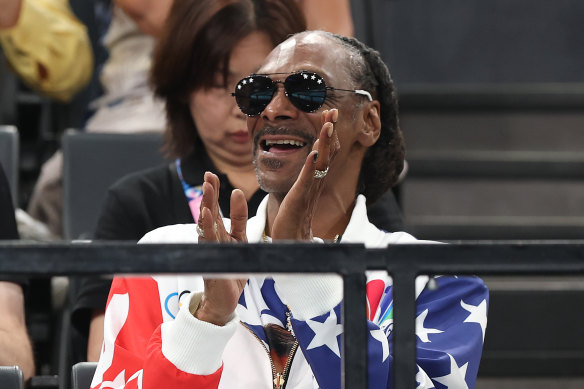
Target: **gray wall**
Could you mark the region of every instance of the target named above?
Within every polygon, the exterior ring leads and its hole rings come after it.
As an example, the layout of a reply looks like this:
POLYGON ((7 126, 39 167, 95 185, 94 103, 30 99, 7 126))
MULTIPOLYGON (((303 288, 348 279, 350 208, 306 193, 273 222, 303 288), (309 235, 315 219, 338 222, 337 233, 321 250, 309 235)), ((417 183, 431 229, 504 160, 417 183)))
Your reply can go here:
POLYGON ((532 1, 487 0, 353 0, 352 4, 357 36, 382 52, 384 59, 389 66, 398 85, 405 83, 491 83, 524 82, 584 82, 584 51, 581 44, 584 34, 584 2, 578 0, 532 1))

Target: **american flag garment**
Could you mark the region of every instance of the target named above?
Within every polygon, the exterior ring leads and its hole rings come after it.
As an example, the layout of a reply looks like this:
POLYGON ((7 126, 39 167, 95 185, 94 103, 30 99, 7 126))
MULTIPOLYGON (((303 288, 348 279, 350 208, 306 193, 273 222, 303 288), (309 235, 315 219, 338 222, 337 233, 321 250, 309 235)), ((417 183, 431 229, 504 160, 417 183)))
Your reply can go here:
MULTIPOLYGON (((143 278, 115 278, 110 292, 104 326, 104 344, 92 388, 249 388, 274 388, 267 349, 268 345, 264 329, 270 323, 286 328, 287 311, 291 311, 290 325, 299 345, 284 383, 286 389, 341 389, 341 301, 320 308, 325 313, 307 318, 303 317, 302 297, 309 297, 316 290, 305 277, 297 279, 303 288, 290 288, 277 278, 250 277, 241 297, 236 316, 224 327, 210 328, 192 317, 188 310, 189 300, 203 290, 202 278, 198 276, 158 276, 143 278), (215 331, 211 337, 207 331, 215 331)), ((458 389, 474 387, 485 334, 488 303, 488 289, 478 277, 436 277, 437 288, 425 288, 427 278, 419 277, 416 287, 417 305, 416 325, 417 341, 417 388, 458 389)), ((383 272, 369 272, 367 285, 369 388, 391 388, 393 309, 391 279, 383 272)), ((343 242, 363 242, 368 247, 384 247, 388 244, 417 242, 407 234, 381 232, 369 223, 364 215, 365 205, 363 199, 357 202, 352 219, 343 236, 343 242)), ((180 225, 161 228, 148 235, 143 242, 169 242, 196 243, 195 225, 180 225)), ((248 222, 249 242, 260 241, 265 219, 265 201, 256 216, 248 222)))

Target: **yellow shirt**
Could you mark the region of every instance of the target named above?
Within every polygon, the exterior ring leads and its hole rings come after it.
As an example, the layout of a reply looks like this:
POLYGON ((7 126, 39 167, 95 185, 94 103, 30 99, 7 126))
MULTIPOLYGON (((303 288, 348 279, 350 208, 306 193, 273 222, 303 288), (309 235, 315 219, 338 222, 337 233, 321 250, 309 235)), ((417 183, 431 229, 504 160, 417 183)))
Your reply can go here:
POLYGON ((86 27, 73 15, 67 0, 22 0, 21 10, 17 24, 13 28, 0 30, 0 43, 10 65, 21 78, 32 88, 50 97, 63 101, 69 101, 73 96, 77 92, 89 82, 93 71, 93 56, 91 46, 86 27))

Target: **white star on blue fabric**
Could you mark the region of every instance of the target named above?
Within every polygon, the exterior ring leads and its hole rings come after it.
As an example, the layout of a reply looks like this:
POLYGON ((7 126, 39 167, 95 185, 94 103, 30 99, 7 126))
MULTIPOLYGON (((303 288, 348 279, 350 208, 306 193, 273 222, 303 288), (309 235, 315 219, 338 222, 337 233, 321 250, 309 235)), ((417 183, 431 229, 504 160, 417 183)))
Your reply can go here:
POLYGON ((239 89, 243 88, 242 87, 240 83, 237 87, 239 89))
POLYGON ((463 321, 470 323, 478 323, 480 326, 482 331, 483 341, 484 342, 486 328, 487 322, 487 304, 485 298, 478 306, 474 306, 469 304, 464 303, 464 301, 460 300, 461 306, 467 311, 471 314, 463 321))
POLYGON ((337 336, 343 332, 343 325, 337 323, 337 317, 333 308, 326 320, 322 323, 310 319, 306 321, 307 325, 311 328, 315 335, 307 348, 307 350, 313 349, 325 345, 340 358, 340 351, 338 345, 337 336))
POLYGON ((381 343, 382 347, 382 362, 385 362, 389 355, 389 347, 387 337, 386 337, 384 332, 380 329, 375 329, 377 330, 371 330, 370 333, 372 337, 381 343))
POLYGON ((323 83, 322 82, 322 80, 320 79, 316 82, 319 84, 323 83))
POLYGON ((312 76, 311 76, 312 81, 313 80, 317 77, 313 74, 312 76))
POLYGON ((262 326, 271 323, 279 325, 283 327, 283 323, 274 316, 260 313, 269 309, 264 299, 254 299, 251 293, 250 288, 246 287, 243 291, 246 307, 238 303, 237 309, 237 313, 244 322, 250 325, 258 325, 262 326))
POLYGON ((249 82, 252 83, 253 83, 253 78, 249 78, 249 82))
POLYGON ((303 78, 306 79, 308 78, 308 75, 307 74, 303 74, 303 78))
POLYGON ((427 328, 424 327, 424 322, 426 318, 429 311, 430 310, 426 309, 416 318, 416 334, 422 342, 426 343, 430 342, 429 337, 428 339, 428 334, 442 333, 443 331, 437 329, 427 328))
POLYGON ((418 365, 418 370, 416 374, 416 381, 419 385, 415 388, 417 389, 430 389, 435 388, 430 378, 423 369, 421 369, 418 365))
POLYGON ((468 389, 468 386, 465 380, 465 378, 468 366, 468 362, 458 368, 457 362, 451 354, 447 354, 450 359, 451 365, 449 374, 444 376, 431 378, 434 380, 448 387, 448 389, 468 389))

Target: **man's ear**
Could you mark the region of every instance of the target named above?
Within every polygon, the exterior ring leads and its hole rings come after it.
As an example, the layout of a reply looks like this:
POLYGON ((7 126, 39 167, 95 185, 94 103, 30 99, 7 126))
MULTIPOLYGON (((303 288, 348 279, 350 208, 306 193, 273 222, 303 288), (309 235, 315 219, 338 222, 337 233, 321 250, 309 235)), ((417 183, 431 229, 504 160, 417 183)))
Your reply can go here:
POLYGON ((362 112, 364 125, 362 130, 358 137, 359 141, 362 145, 366 147, 370 147, 375 144, 378 139, 380 135, 381 128, 380 105, 379 101, 375 100, 371 102, 367 102, 363 108, 362 112))

